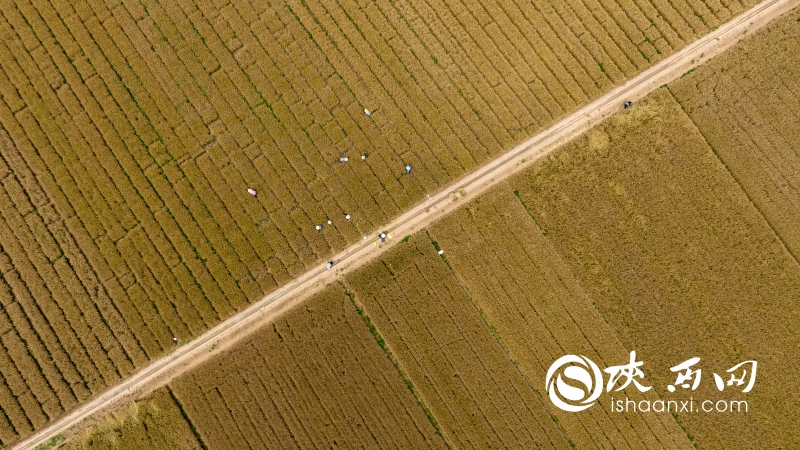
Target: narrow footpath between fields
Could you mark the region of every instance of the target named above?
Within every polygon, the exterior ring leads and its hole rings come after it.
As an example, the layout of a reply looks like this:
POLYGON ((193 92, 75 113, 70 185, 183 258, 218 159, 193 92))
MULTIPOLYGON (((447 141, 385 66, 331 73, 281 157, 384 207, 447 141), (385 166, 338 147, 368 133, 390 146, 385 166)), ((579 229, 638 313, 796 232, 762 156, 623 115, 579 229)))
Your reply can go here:
POLYGON ((19 449, 32 449, 69 430, 90 424, 93 420, 131 400, 144 397, 182 374, 226 349, 344 274, 350 272, 376 257, 404 237, 420 230, 432 222, 476 197, 498 182, 527 167, 539 158, 586 131, 606 117, 620 110, 624 102, 638 100, 736 44, 744 35, 753 33, 784 13, 800 5, 800 0, 766 0, 680 50, 624 84, 619 86, 500 156, 461 178, 385 226, 384 230, 388 236, 385 244, 375 235, 331 257, 339 262, 330 270, 323 263, 304 274, 289 284, 270 294, 164 357, 152 363, 98 396, 84 403, 68 414, 12 447, 19 449))

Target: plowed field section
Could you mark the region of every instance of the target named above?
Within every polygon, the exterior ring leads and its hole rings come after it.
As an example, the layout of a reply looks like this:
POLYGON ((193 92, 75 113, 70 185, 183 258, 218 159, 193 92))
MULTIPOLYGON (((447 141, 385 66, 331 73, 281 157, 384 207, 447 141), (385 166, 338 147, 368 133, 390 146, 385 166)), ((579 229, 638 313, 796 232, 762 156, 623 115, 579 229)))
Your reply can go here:
POLYGON ((223 355, 218 356, 172 383, 171 387, 203 440, 212 449, 247 448, 259 449, 295 447, 300 448, 444 448, 444 443, 392 364, 378 345, 341 286, 335 285, 316 295, 269 326, 259 331, 223 355))
POLYGON ((749 414, 677 414, 699 448, 777 448, 798 440, 797 413, 800 399, 786 395, 786 387, 800 383, 797 372, 781 369, 800 356, 800 338, 795 329, 800 320, 800 267, 703 138, 700 132, 666 89, 661 89, 639 104, 604 123, 510 182, 528 209, 626 347, 637 351, 648 379, 662 398, 742 399, 749 402, 749 414), (756 388, 744 395, 741 387, 728 387, 721 394, 715 386, 710 372, 721 373, 746 359, 758 360, 756 388), (682 389, 670 394, 665 387, 675 383, 675 374, 668 369, 692 357, 701 357, 702 382, 696 390, 682 389))
POLYGON ((445 437, 453 448, 495 448, 500 447, 523 448, 569 448, 568 441, 551 417, 539 396, 507 356, 445 262, 440 258, 427 234, 422 231, 391 250, 379 260, 365 267, 345 280, 370 318, 440 426, 445 437))
MULTIPOLYGON (((557 359, 566 354, 585 355, 605 368, 628 362, 630 350, 626 350, 576 281, 568 267, 543 235, 506 183, 429 227, 432 237, 437 241, 461 282, 470 292, 473 301, 528 381, 535 387, 543 386, 548 368, 557 359)), ((555 407, 550 408, 577 448, 610 448, 664 449, 692 448, 687 436, 670 416, 662 414, 610 414, 610 397, 602 396, 597 406, 579 413, 566 413, 555 407)), ((644 394, 633 388, 624 391, 631 399, 658 399, 652 391, 644 394)))

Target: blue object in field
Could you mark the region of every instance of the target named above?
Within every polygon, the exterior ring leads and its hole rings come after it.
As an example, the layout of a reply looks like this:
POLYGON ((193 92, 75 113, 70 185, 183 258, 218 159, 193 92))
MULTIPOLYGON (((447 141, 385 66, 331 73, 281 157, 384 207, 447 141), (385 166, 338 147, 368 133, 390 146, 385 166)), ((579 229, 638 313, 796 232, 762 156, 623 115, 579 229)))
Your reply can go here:
POLYGON ((408 165, 405 167, 406 173, 411 173, 412 169, 412 166, 410 165, 408 165))

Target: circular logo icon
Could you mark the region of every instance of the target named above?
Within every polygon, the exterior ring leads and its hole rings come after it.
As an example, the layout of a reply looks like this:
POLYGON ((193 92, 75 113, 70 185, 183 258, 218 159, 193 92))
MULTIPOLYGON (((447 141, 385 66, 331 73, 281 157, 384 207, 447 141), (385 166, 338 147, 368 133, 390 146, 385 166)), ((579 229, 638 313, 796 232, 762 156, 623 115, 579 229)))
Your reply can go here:
POLYGON ((571 412, 583 411, 593 405, 602 392, 603 382, 602 374, 598 366, 585 356, 565 355, 554 362, 548 370, 546 378, 546 389, 553 404, 563 410, 571 412))

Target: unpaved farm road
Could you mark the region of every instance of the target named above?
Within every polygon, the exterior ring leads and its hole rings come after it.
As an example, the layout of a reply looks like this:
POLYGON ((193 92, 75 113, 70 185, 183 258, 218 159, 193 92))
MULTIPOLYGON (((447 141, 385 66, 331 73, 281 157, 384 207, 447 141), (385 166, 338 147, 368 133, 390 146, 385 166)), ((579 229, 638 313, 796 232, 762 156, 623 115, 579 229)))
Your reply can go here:
POLYGON ((421 229, 544 155, 587 130, 607 116, 619 110, 624 101, 635 101, 737 43, 747 33, 751 33, 800 4, 800 0, 767 0, 742 14, 601 97, 442 190, 388 224, 384 230, 392 236, 384 245, 372 238, 353 245, 332 259, 341 261, 330 271, 323 264, 309 271, 288 285, 267 296, 193 340, 178 347, 170 354, 153 362, 118 384, 72 411, 67 415, 14 446, 19 449, 31 449, 49 441, 133 398, 141 398, 240 340, 344 274, 351 271, 380 254, 403 237, 421 229))

